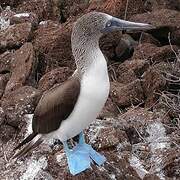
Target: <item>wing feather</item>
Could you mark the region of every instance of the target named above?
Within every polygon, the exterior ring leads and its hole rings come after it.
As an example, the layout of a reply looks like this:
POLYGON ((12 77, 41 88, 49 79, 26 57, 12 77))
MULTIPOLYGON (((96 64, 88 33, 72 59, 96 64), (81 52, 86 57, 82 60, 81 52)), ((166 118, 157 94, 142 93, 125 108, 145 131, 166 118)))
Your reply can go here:
POLYGON ((80 82, 78 78, 73 78, 72 76, 72 78, 66 81, 66 82, 59 86, 57 86, 51 89, 44 94, 40 100, 35 110, 33 119, 32 124, 33 132, 36 133, 48 133, 58 129, 62 121, 66 119, 71 113, 73 110, 78 98, 80 91, 80 82))

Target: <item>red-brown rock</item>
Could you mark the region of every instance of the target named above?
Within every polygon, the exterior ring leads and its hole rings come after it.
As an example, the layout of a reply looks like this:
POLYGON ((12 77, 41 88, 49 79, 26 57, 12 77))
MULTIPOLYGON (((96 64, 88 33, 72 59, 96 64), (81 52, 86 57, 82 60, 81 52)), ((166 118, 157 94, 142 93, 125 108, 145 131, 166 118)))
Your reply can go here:
POLYGON ((6 20, 10 19, 12 16, 16 14, 14 11, 12 11, 10 7, 6 7, 6 9, 1 12, 0 13, 1 18, 2 18, 6 20))
POLYGON ((10 19, 10 24, 17 24, 24 23, 28 22, 32 24, 33 27, 36 27, 38 24, 38 18, 36 14, 29 12, 31 13, 21 13, 13 15, 10 19))
POLYGON ((4 53, 0 55, 0 74, 2 74, 7 73, 11 71, 11 63, 13 62, 14 58, 14 53, 11 51, 8 51, 4 52, 4 53))
POLYGON ((23 0, 17 0, 19 1, 15 0, 7 0, 9 1, 5 0, 1 0, 0 6, 1 5, 3 7, 12 6, 10 7, 15 7, 20 4, 23 0))
POLYGON ((144 12, 143 8, 143 4, 142 0, 138 0, 134 1, 135 0, 129 0, 129 2, 127 6, 127 13, 126 10, 126 5, 127 1, 125 0, 102 0, 102 1, 97 0, 93 0, 91 1, 89 6, 88 11, 90 11, 94 10, 104 12, 114 16, 121 17, 119 18, 124 18, 126 12, 126 17, 130 17, 135 14, 144 12))
POLYGON ((133 105, 136 105, 143 102, 144 101, 144 97, 143 90, 141 86, 141 83, 139 79, 136 80, 126 85, 115 82, 112 82, 111 84, 111 88, 110 97, 112 98, 113 102, 117 104, 120 107, 125 107, 133 105))
POLYGON ((120 83, 127 84, 132 82, 142 75, 148 68, 149 67, 149 63, 147 61, 140 59, 133 59, 131 60, 127 60, 124 62, 120 64, 116 64, 109 66, 109 74, 112 81, 118 81, 120 83))
MULTIPOLYGON (((157 27, 152 32, 153 36, 161 42, 167 44, 169 40, 168 39, 168 34, 169 32, 173 34, 175 30, 176 31, 179 30, 180 19, 180 15, 179 11, 171 10, 167 9, 163 9, 159 10, 159 9, 150 13, 138 14, 133 16, 130 20, 133 21, 148 23, 152 24, 153 25, 157 27)), ((180 38, 179 35, 180 34, 176 34, 176 37, 173 42, 174 44, 178 44, 180 42, 176 41, 180 38)))
POLYGON ((142 179, 145 180, 160 180, 160 179, 157 175, 153 174, 146 174, 144 178, 142 179))
POLYGON ((8 28, 8 29, 1 31, 0 32, 0 48, 3 49, 18 47, 25 43, 26 41, 30 40, 32 27, 31 23, 23 23, 21 24, 13 25, 8 28))
POLYGON ((26 84, 33 84, 35 80, 35 74, 36 60, 35 53, 33 47, 31 43, 25 43, 21 48, 14 53, 14 61, 13 61, 11 69, 12 69, 12 74, 8 83, 7 84, 6 89, 6 93, 8 93, 10 91, 12 91, 26 84))
POLYGON ((1 106, 0 108, 0 127, 5 121, 5 114, 1 106))
POLYGON ((142 31, 139 41, 139 43, 143 44, 146 43, 155 44, 153 45, 160 46, 161 45, 159 41, 150 34, 143 32, 142 31))
POLYGON ((145 9, 149 11, 153 11, 161 9, 166 9, 164 8, 169 9, 180 10, 180 4, 179 0, 152 0, 154 1, 150 0, 146 0, 144 4, 145 9))
POLYGON ((117 107, 115 103, 114 104, 110 97, 107 99, 107 103, 106 101, 105 105, 102 110, 98 117, 101 119, 103 119, 109 117, 116 117, 119 113, 118 107, 117 107))
POLYGON ((40 80, 38 85, 38 89, 42 91, 45 91, 49 89, 55 85, 55 84, 59 84, 64 82, 65 81, 71 76, 73 72, 73 71, 69 69, 71 68, 65 67, 61 67, 57 68, 45 74, 40 80))
MULTIPOLYGON (((139 44, 135 49, 132 59, 139 59, 150 60, 148 61, 152 63, 155 62, 162 62, 162 61, 166 62, 173 61, 175 59, 175 55, 170 46, 168 45, 162 47, 158 47, 152 44, 148 43, 143 43, 145 44, 139 44)), ((178 48, 177 46, 173 46, 174 51, 178 52, 178 48)))
POLYGON ((0 74, 0 99, 3 95, 4 91, 6 87, 7 82, 9 81, 10 75, 11 74, 8 73, 4 74, 0 74))
POLYGON ((146 97, 147 97, 146 104, 146 106, 152 106, 157 100, 159 96, 157 93, 159 93, 165 89, 166 85, 166 80, 162 74, 156 69, 153 68, 153 66, 147 70, 143 76, 142 86, 146 97))
POLYGON ((36 89, 32 87, 28 86, 25 86, 18 89, 3 96, 2 101, 2 107, 6 115, 6 123, 15 127, 19 127, 22 125, 20 124, 23 119, 23 115, 33 113, 34 109, 36 106, 38 102, 40 97, 41 97, 41 93, 36 89))
POLYGON ((15 133, 16 131, 14 127, 4 124, 3 123, 0 127, 0 133, 1 131, 0 136, 0 140, 5 143, 9 141, 9 140, 15 136, 15 133))
POLYGON ((57 1, 59 5, 59 7, 58 11, 59 11, 61 15, 60 20, 62 23, 66 21, 69 18, 73 16, 77 16, 76 17, 82 14, 88 6, 89 2, 88 1, 90 0, 72 0, 74 1, 70 0, 62 1, 55 0, 53 1, 57 1))
POLYGON ((150 13, 139 14, 135 15, 130 18, 133 21, 137 21, 145 23, 149 23, 154 25, 159 28, 160 27, 169 27, 170 29, 174 28, 177 29, 180 22, 180 13, 178 11, 166 9, 162 9, 160 10, 154 11, 150 13))
POLYGON ((24 0, 24 2, 19 5, 16 9, 18 13, 31 12, 37 14, 39 20, 50 19, 57 20, 59 18, 60 14, 56 9, 58 8, 59 3, 55 0, 34 0, 28 1, 30 0, 24 0))
POLYGON ((171 43, 173 44, 180 45, 180 29, 176 29, 178 30, 173 31, 171 35, 171 43))
POLYGON ((60 66, 66 66, 71 68, 74 67, 74 62, 71 49, 71 34, 72 22, 66 23, 62 25, 56 23, 50 22, 43 22, 40 26, 35 35, 34 45, 36 50, 39 54, 40 68, 41 74, 42 74, 60 66))

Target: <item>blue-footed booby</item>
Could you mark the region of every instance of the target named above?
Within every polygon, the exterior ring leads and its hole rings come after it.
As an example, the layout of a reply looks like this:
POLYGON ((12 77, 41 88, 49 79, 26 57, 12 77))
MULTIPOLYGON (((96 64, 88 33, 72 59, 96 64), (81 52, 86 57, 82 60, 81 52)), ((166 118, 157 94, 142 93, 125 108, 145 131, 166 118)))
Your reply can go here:
POLYGON ((84 15, 77 20, 72 30, 71 40, 73 56, 74 56, 77 69, 71 77, 61 85, 54 87, 43 94, 34 112, 32 123, 33 132, 22 142, 14 149, 16 150, 23 146, 24 146, 21 150, 14 155, 14 158, 18 158, 22 156, 30 150, 40 144, 46 139, 52 138, 60 140, 63 144, 70 172, 75 175, 85 170, 91 166, 92 160, 97 164, 101 165, 105 162, 106 158, 98 153, 89 145, 85 143, 82 131, 95 119, 102 109, 108 97, 110 86, 106 60, 99 47, 99 38, 105 33, 117 30, 124 30, 128 29, 137 30, 144 30, 153 28, 151 25, 142 23, 136 23, 123 20, 116 18, 104 13, 98 12, 91 12, 84 15), (79 134, 79 142, 75 147, 71 149, 68 147, 67 140, 74 137, 79 134))

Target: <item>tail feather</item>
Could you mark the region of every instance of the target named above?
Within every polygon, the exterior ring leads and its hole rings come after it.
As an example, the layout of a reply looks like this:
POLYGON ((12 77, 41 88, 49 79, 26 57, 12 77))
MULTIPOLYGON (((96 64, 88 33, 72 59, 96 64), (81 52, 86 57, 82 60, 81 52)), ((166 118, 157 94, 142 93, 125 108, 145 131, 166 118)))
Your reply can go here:
POLYGON ((18 146, 14 148, 14 151, 20 148, 24 145, 31 141, 36 135, 37 137, 37 133, 32 132, 34 133, 31 134, 21 142, 18 146))
MULTIPOLYGON (((26 143, 24 143, 28 145, 25 145, 20 151, 15 154, 14 155, 12 158, 13 159, 17 158, 18 159, 23 156, 28 152, 39 145, 43 142, 43 138, 42 140, 41 135, 35 135, 35 136, 29 143, 24 140, 26 143)), ((24 145, 23 143, 21 146, 17 145, 20 147, 23 145, 24 145)))

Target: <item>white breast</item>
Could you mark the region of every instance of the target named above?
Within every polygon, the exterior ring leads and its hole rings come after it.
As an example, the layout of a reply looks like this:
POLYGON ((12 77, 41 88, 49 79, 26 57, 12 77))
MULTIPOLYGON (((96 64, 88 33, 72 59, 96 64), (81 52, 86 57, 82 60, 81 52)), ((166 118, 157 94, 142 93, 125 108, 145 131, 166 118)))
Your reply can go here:
POLYGON ((88 70, 84 75, 81 81, 81 85, 80 94, 77 102, 73 111, 69 117, 64 121, 62 123, 60 127, 53 135, 54 136, 62 141, 64 141, 77 135, 78 134, 90 124, 95 119, 102 109, 107 99, 109 92, 109 87, 110 87, 108 74, 106 61, 101 53, 99 57, 98 55, 98 60, 96 60, 92 63, 90 68, 88 70))

